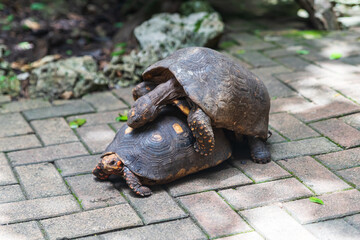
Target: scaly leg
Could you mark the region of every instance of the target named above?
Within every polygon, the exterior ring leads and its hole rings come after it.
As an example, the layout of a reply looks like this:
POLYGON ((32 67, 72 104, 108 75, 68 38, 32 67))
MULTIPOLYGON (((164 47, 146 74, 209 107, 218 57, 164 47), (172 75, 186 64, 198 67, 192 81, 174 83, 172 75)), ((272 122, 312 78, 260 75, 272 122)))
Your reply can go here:
POLYGON ((142 185, 138 177, 126 167, 124 167, 123 171, 125 180, 128 185, 132 190, 134 192, 138 195, 143 196, 149 196, 152 194, 151 190, 147 187, 142 185))
POLYGON ((203 110, 197 106, 194 106, 190 111, 189 115, 188 116, 188 123, 191 130, 193 134, 196 139, 196 141, 194 145, 195 151, 199 152, 202 155, 206 156, 212 153, 213 150, 215 146, 215 142, 213 130, 211 124, 211 120, 207 114, 203 112, 203 110))
POLYGON ((251 136, 247 136, 248 140, 248 144, 250 148, 251 157, 254 162, 263 164, 267 163, 271 161, 271 155, 269 150, 267 146, 265 141, 259 138, 251 136))

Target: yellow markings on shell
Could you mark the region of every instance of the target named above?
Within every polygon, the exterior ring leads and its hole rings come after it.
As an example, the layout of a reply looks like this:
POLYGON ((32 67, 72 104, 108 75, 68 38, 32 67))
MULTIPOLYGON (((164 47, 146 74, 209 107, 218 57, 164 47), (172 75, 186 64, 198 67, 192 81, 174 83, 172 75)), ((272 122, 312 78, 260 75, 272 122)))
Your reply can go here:
POLYGON ((159 134, 154 134, 152 137, 153 140, 158 141, 158 142, 162 140, 162 136, 159 134))
POLYGON ((174 100, 173 102, 177 105, 179 102, 179 100, 174 100))
POLYGON ((132 132, 133 130, 133 128, 129 127, 127 127, 125 131, 125 134, 128 134, 132 132))
POLYGON ((216 162, 216 166, 217 165, 223 162, 225 160, 220 160, 216 162))
POLYGON ((183 133, 184 132, 182 128, 178 123, 174 123, 172 126, 176 133, 179 134, 183 133))
POLYGON ((133 117, 135 115, 135 111, 133 111, 135 110, 131 111, 130 117, 133 117))
POLYGON ((145 86, 146 90, 150 91, 151 90, 150 87, 146 86, 146 88, 145 86))
POLYGON ((190 109, 186 106, 182 105, 184 104, 180 104, 178 105, 177 103, 177 105, 180 109, 185 115, 189 115, 190 109))
POLYGON ((185 176, 186 172, 186 170, 187 169, 183 168, 179 170, 177 174, 176 172, 175 178, 176 178, 180 177, 185 176))

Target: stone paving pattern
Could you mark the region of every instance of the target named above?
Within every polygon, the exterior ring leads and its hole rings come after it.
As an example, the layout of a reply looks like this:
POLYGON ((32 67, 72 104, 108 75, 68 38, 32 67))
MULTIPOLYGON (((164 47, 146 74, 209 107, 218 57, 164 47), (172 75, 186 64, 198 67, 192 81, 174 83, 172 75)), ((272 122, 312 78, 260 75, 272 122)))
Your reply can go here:
MULTIPOLYGON (((128 239, 220 239, 224 240, 295 239, 359 239, 360 231, 360 29, 354 29, 343 32, 333 32, 321 39, 294 39, 277 35, 269 36, 254 34, 254 23, 238 20, 227 23, 228 32, 223 39, 237 41, 238 44, 222 51, 245 65, 261 77, 268 88, 271 98, 270 130, 274 133, 269 142, 273 160, 268 165, 259 165, 250 161, 248 151, 244 148, 230 160, 217 167, 189 176, 167 185, 152 187, 153 195, 148 198, 138 198, 127 188, 122 179, 114 177, 104 182, 97 181, 90 172, 98 161, 101 153, 114 137, 116 130, 124 124, 115 122, 116 115, 129 108, 133 102, 130 88, 90 94, 79 100, 59 100, 51 102, 40 99, 15 101, 11 102, 8 96, 0 96, 0 239, 85 239, 89 240, 128 239), (343 46, 347 51, 340 60, 329 60, 328 54, 332 46, 343 46), (67 123, 78 117, 87 118, 87 123, 81 128, 71 129, 67 123), (321 205, 308 201, 311 195, 323 200, 325 204, 321 205), (309 50, 308 56, 296 53, 298 49, 309 50)), ((281 30, 286 27, 263 21, 264 26, 281 30)))

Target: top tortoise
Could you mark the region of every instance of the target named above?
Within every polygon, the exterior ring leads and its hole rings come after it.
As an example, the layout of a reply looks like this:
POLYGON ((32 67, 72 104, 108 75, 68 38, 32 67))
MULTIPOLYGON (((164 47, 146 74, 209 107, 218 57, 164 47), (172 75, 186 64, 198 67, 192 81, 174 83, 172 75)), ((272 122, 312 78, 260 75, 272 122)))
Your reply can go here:
POLYGON ((185 113, 189 113, 187 120, 196 140, 195 149, 203 155, 211 154, 215 145, 212 126, 218 128, 223 128, 233 131, 238 139, 242 135, 246 135, 250 149, 253 162, 266 163, 270 161, 270 153, 266 146, 266 142, 268 135, 268 127, 270 104, 270 99, 266 88, 262 81, 254 74, 228 57, 212 49, 201 47, 189 47, 178 50, 168 57, 148 67, 143 74, 143 82, 136 86, 133 91, 135 102, 128 115, 128 125, 133 128, 138 128, 150 121, 154 120, 164 105, 174 103, 185 113))

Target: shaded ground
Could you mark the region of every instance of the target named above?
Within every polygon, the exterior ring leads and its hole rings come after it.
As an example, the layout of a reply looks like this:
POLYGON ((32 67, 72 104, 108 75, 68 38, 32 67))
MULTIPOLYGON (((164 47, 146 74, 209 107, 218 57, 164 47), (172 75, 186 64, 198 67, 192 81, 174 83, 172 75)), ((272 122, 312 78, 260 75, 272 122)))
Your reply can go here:
MULTIPOLYGON (((124 123, 115 123, 115 117, 132 103, 130 89, 123 89, 87 95, 80 100, 47 102, 40 99, 14 102, 4 95, 0 97, 1 108, 0 123, 0 239, 60 239, 64 237, 90 239, 275 239, 357 239, 360 234, 360 90, 360 76, 359 29, 342 32, 333 32, 325 36, 314 39, 307 37, 284 37, 284 23, 270 23, 277 32, 261 31, 253 32, 253 23, 238 20, 227 23, 232 32, 226 35, 224 39, 238 41, 238 45, 226 43, 226 51, 263 78, 272 98, 270 125, 274 135, 269 141, 273 159, 271 163, 264 165, 253 164, 246 153, 217 167, 185 178, 170 184, 152 188, 154 193, 150 198, 136 198, 120 179, 114 179, 110 182, 97 182, 90 173, 99 160, 99 155, 115 135, 115 131, 124 123), (71 130, 67 123, 77 117, 87 118, 87 123, 79 129, 71 130), (316 196, 324 201, 324 205, 309 202, 309 196, 316 196), (341 51, 342 58, 329 61, 330 54, 341 51)), ((269 22, 261 22, 262 26, 268 26, 269 22)))

